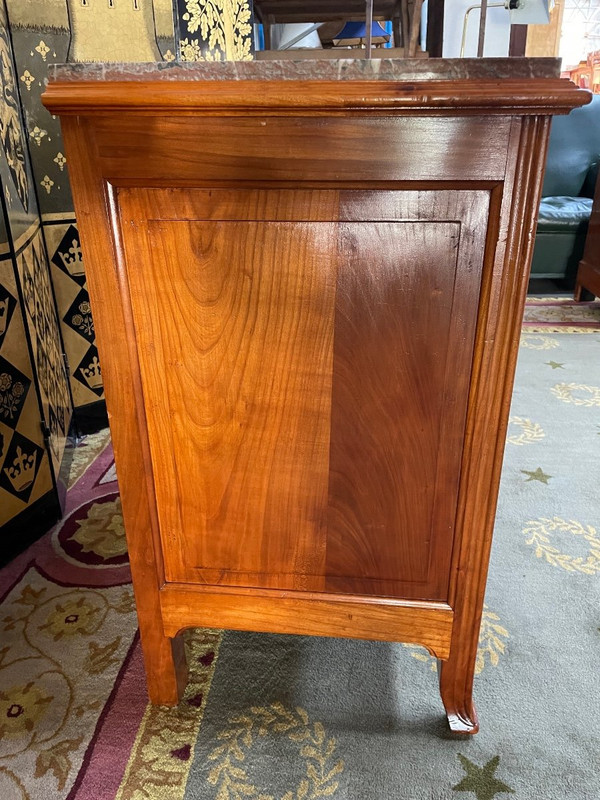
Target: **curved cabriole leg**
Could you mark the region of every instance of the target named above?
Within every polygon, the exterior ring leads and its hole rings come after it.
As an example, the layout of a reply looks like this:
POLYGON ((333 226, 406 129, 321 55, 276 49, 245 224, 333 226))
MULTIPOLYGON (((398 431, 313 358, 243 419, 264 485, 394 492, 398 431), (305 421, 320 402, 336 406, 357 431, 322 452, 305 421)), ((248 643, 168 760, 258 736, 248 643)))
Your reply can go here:
POLYGON ((173 706, 177 705, 183 694, 187 679, 187 667, 184 649, 183 637, 179 635, 172 639, 155 632, 145 637, 142 628, 141 633, 144 658, 150 702, 156 705, 173 706))
POLYGON ((465 660, 452 652, 448 661, 439 662, 440 686, 440 693, 446 712, 451 732, 459 734, 476 734, 479 729, 478 719, 472 695, 474 668, 475 658, 472 659, 472 664, 465 664, 465 660))

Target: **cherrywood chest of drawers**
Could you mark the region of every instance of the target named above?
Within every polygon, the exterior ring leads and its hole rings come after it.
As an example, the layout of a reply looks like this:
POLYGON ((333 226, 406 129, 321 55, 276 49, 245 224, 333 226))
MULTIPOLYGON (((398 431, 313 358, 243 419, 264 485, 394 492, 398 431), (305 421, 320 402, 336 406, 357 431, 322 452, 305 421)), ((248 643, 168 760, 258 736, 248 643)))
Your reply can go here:
POLYGON ((199 626, 416 642, 441 659, 440 691, 453 731, 476 732, 472 682, 514 365, 550 117, 588 101, 588 94, 557 78, 556 61, 323 62, 186 65, 77 66, 58 68, 44 96, 48 109, 61 115, 98 337, 151 700, 163 704, 176 704, 186 678, 180 631, 199 626))

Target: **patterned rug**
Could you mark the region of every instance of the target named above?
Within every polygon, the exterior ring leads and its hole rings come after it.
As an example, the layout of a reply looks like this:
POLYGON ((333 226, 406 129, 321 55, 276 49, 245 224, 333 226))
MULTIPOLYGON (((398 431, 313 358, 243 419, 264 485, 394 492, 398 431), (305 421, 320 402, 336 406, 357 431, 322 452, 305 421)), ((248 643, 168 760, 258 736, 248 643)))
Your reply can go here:
POLYGON ((197 630, 186 639, 191 676, 184 701, 175 709, 153 708, 147 704, 113 460, 106 432, 87 438, 74 459, 74 474, 64 521, 0 573, 0 799, 5 800, 305 800, 329 797, 339 800, 492 800, 510 795, 525 800, 595 800, 599 797, 600 705, 598 698, 600 575, 600 336, 587 326, 588 336, 524 329, 505 458, 496 531, 477 666, 476 694, 482 729, 476 737, 455 739, 448 733, 436 685, 436 662, 422 649, 408 645, 197 630))
POLYGON ((527 297, 523 325, 523 329, 530 332, 579 333, 595 333, 600 332, 600 301, 574 303, 572 297, 556 297, 545 296, 541 297, 527 297))
POLYGON ((86 438, 74 453, 65 518, 57 527, 0 572, 0 800, 106 800, 114 798, 177 796, 153 791, 153 787, 183 788, 190 752, 203 710, 203 696, 210 682, 219 634, 198 631, 188 638, 192 675, 186 705, 173 712, 148 707, 114 463, 108 430, 86 438))

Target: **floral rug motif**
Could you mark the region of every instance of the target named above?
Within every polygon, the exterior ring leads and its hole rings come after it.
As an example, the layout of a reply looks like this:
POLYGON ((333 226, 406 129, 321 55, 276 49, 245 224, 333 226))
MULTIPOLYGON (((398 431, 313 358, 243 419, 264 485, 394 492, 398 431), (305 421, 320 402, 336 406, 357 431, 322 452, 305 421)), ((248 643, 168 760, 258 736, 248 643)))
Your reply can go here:
POLYGON ((98 719, 132 645, 136 627, 132 588, 122 586, 87 589, 80 587, 63 587, 47 579, 32 565, 4 599, 2 606, 2 647, 0 651, 0 798, 19 797, 14 792, 15 784, 25 791, 23 797, 56 797, 71 784, 82 762, 98 719), (19 776, 30 776, 30 792, 19 776))
POLYGON ((109 434, 108 429, 84 438, 74 453, 65 517, 49 533, 0 572, 0 800, 24 800, 134 800, 182 797, 219 649, 221 632, 198 630, 185 634, 190 676, 184 700, 176 709, 155 708, 148 704, 116 474, 109 434))
POLYGON ((96 732, 125 665, 130 661, 137 644, 137 624, 116 481, 101 486, 98 481, 113 462, 108 430, 84 439, 74 455, 69 492, 63 521, 0 572, 0 628, 3 637, 0 652, 0 797, 9 799, 66 798, 74 786, 79 772, 87 763, 96 732))

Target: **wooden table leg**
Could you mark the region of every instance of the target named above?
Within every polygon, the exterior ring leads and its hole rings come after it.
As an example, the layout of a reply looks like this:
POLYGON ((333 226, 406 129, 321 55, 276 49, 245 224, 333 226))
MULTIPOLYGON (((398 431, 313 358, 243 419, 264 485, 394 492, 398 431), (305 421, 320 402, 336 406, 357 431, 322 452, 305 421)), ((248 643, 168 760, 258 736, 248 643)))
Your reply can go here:
POLYGON ((439 662, 440 682, 440 692, 447 716, 449 725, 452 732, 460 734, 474 734, 478 732, 479 726, 477 714, 472 695, 474 672, 474 657, 471 664, 467 663, 470 655, 453 651, 448 661, 439 662))
POLYGON ((579 302, 593 299, 600 296, 600 264, 596 266, 587 262, 585 258, 579 263, 574 292, 574 301, 579 302))
POLYGON ((188 673, 184 650, 183 637, 180 635, 172 639, 166 637, 157 631, 156 635, 144 636, 142 631, 142 646, 147 677, 149 699, 154 705, 172 706, 177 705, 183 694, 187 680, 188 673))
POLYGON ((597 180, 589 224, 585 242, 583 257, 579 264, 576 279, 574 298, 576 302, 587 299, 591 299, 595 296, 600 296, 600 175, 597 180), (592 296, 586 296, 586 289, 592 296))

